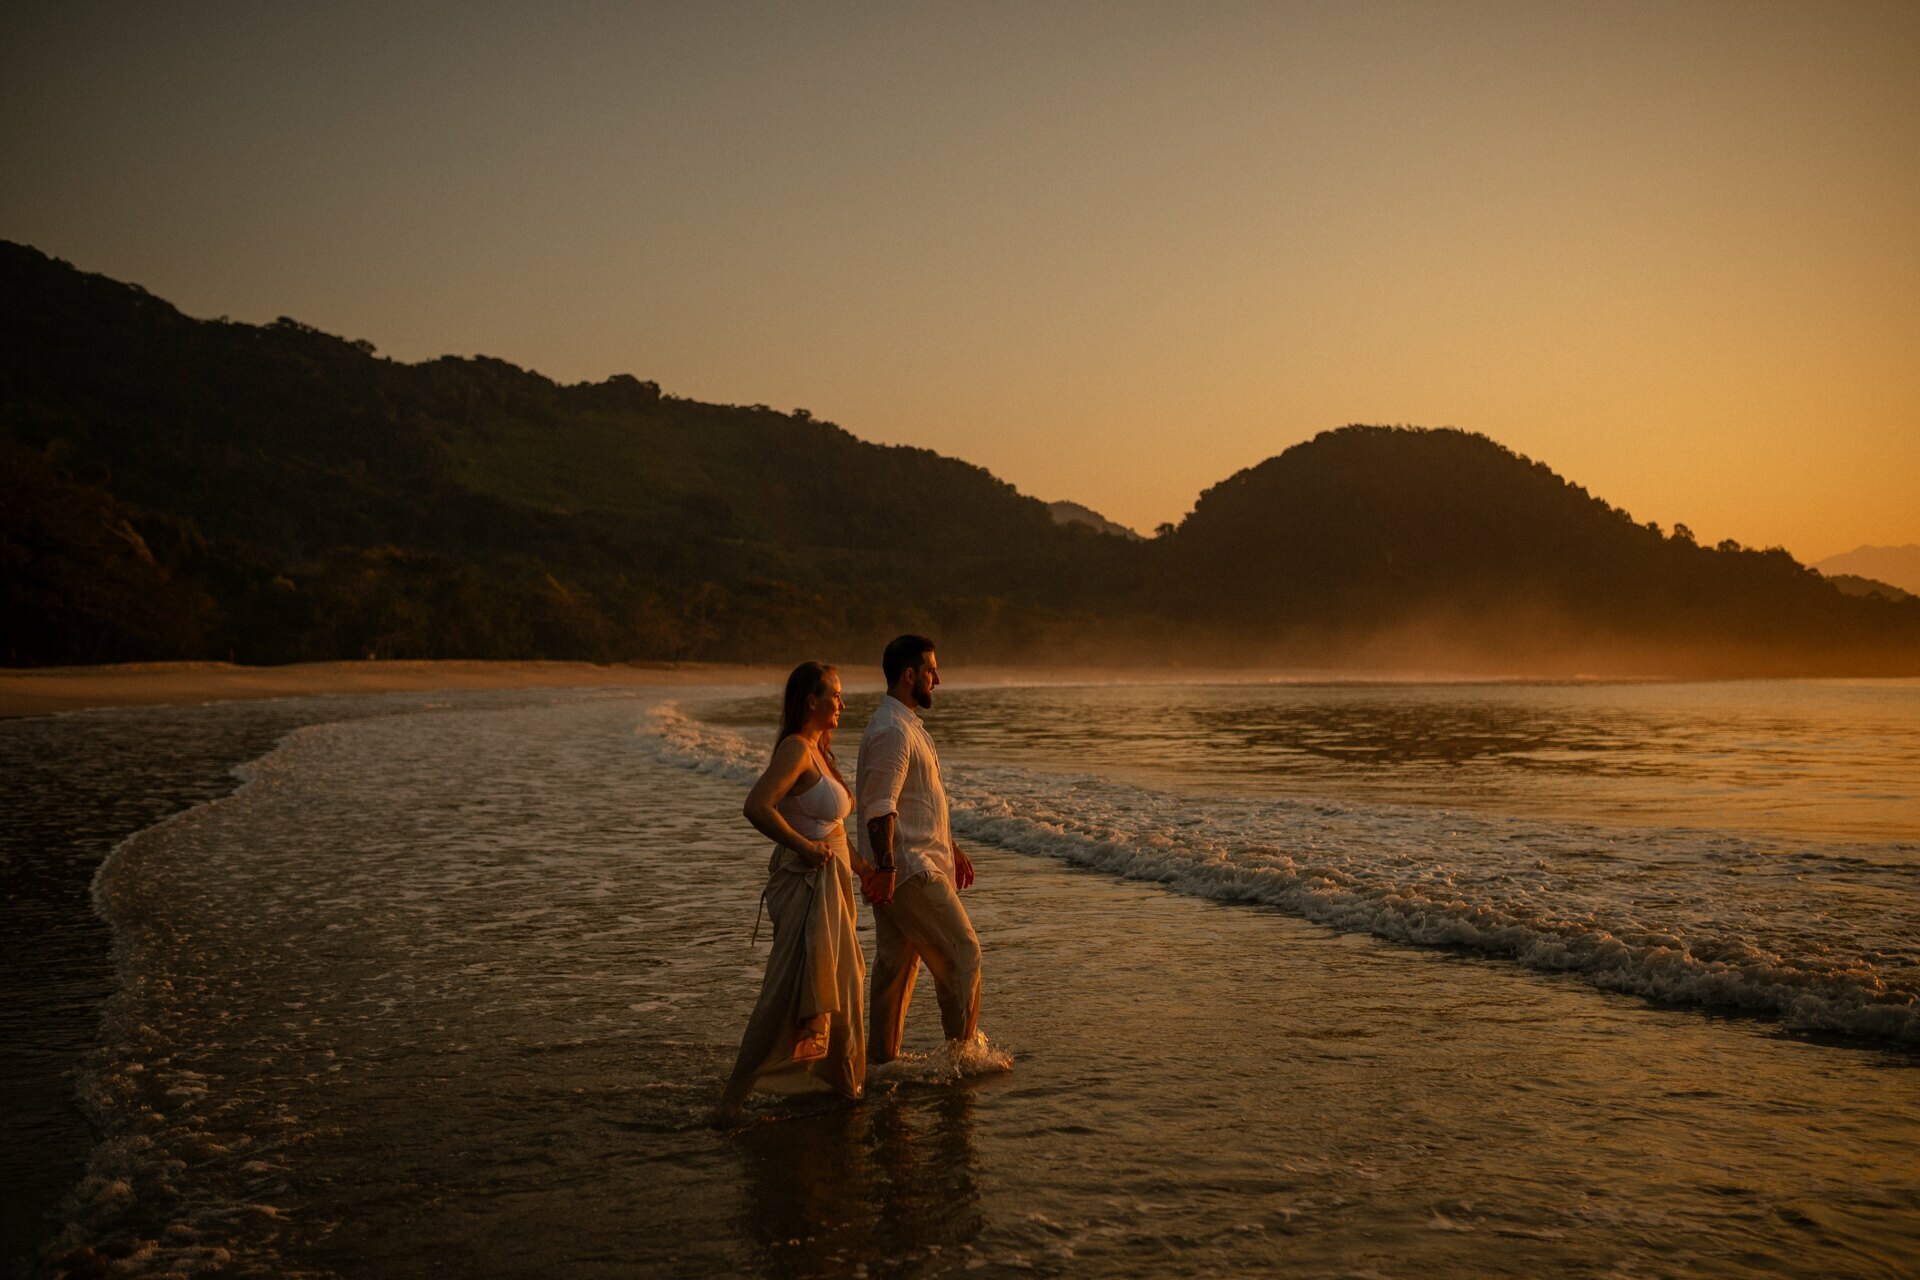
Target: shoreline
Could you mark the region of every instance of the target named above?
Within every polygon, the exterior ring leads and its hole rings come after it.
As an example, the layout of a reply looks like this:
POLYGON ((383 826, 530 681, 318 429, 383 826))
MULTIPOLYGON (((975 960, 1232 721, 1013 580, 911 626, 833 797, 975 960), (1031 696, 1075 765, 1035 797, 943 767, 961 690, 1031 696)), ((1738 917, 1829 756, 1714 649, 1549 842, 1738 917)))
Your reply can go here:
MULTIPOLYGON (((184 705, 243 699, 465 690, 608 687, 780 686, 791 668, 776 665, 693 661, 641 661, 605 664, 559 660, 416 659, 412 660, 346 660, 261 667, 203 660, 28 668, 0 668, 0 720, 116 706, 184 705)), ((1568 677, 1467 674, 1443 670, 1363 671, 1304 668, 1274 670, 1189 667, 1134 668, 1042 667, 990 663, 954 670, 947 681, 956 686, 1163 684, 1167 685, 1289 684, 1342 686, 1441 685, 1504 686, 1731 683, 1744 681, 1912 683, 1920 677, 1568 677)), ((838 663, 848 690, 879 690, 878 664, 838 663)))
POLYGON ((328 695, 490 689, 611 687, 661 687, 738 684, 779 684, 787 670, 761 665, 685 662, 599 664, 577 661, 363 660, 253 667, 221 662, 164 662, 0 670, 0 718, 27 717, 101 707, 193 704, 218 701, 328 695))

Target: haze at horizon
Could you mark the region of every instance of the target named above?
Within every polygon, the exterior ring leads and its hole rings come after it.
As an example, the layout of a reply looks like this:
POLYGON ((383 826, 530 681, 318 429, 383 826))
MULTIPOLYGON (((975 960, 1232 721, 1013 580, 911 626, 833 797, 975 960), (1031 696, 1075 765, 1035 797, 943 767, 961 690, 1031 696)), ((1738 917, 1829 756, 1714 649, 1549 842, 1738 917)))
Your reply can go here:
POLYGON ((188 13, 65 5, 5 17, 0 234, 152 290, 197 315, 292 316, 411 360, 484 351, 570 382, 627 371, 691 398, 808 408, 867 439, 922 445, 978 463, 1035 496, 1078 500, 1139 529, 1179 518, 1202 488, 1322 430, 1355 421, 1453 425, 1492 436, 1646 519, 1820 559, 1863 543, 1920 542, 1911 496, 1920 467, 1920 83, 1920 12, 1904 6, 1394 6, 1336 12, 1303 6, 1115 7, 565 9, 331 7, 323 13, 210 4, 188 13))

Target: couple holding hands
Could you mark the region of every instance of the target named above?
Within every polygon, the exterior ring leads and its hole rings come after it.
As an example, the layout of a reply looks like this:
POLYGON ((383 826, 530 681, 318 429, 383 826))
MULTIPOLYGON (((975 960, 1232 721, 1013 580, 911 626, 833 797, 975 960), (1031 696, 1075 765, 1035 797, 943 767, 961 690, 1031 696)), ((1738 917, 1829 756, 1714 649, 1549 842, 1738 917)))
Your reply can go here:
POLYGON ((837 669, 812 661, 795 668, 785 687, 779 736, 770 764, 746 797, 744 816, 775 843, 763 899, 773 920, 774 937, 761 992, 742 1039, 738 1059, 714 1115, 723 1122, 735 1119, 753 1088, 786 1093, 829 1087, 850 1100, 861 1096, 869 1049, 876 1064, 895 1059, 921 961, 933 976, 945 1035, 963 1046, 975 1036, 980 984, 980 945, 957 893, 973 883, 973 867, 953 839, 937 753, 920 717, 940 682, 934 643, 922 635, 902 635, 885 647, 882 663, 887 690, 862 736, 854 787, 849 790, 830 745, 843 708, 837 669), (856 933, 855 874, 874 914, 876 939, 870 1001, 863 990, 866 968, 856 933), (843 822, 858 807, 858 849, 850 849, 843 822))

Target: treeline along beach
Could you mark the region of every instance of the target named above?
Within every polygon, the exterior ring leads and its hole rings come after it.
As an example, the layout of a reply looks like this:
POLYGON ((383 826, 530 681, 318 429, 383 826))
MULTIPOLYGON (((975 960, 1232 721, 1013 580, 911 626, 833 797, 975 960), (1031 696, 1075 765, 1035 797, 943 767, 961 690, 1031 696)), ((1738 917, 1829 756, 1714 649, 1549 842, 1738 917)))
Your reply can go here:
POLYGON ((923 449, 872 445, 805 411, 699 403, 628 375, 568 386, 491 357, 403 364, 285 317, 267 326, 191 318, 136 286, 85 273, 27 246, 0 242, 0 457, 7 494, 0 536, 9 665, 211 658, 263 663, 369 657, 784 661, 796 652, 865 653, 904 626, 927 630, 971 661, 1373 666, 1531 675, 1888 675, 1920 673, 1920 600, 1846 593, 1781 550, 1699 545, 1686 527, 1643 523, 1538 463, 1468 431, 1355 426, 1327 432, 1207 489, 1185 520, 1141 541, 1068 522, 979 467, 923 449))

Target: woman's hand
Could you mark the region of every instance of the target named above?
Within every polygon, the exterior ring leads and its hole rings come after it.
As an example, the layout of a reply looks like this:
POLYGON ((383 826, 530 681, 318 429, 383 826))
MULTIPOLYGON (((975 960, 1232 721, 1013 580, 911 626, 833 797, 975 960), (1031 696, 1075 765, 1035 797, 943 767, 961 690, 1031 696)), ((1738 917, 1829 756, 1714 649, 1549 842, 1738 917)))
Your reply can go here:
POLYGON ((873 906, 885 906, 890 905, 896 885, 896 871, 879 872, 869 867, 862 871, 860 875, 862 896, 873 906))
POLYGON ((796 850, 804 862, 813 870, 825 865, 834 855, 834 848, 826 842, 814 840, 803 840, 801 847, 796 850))

